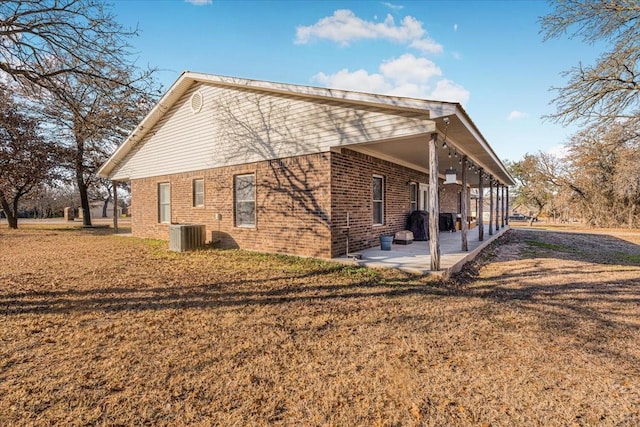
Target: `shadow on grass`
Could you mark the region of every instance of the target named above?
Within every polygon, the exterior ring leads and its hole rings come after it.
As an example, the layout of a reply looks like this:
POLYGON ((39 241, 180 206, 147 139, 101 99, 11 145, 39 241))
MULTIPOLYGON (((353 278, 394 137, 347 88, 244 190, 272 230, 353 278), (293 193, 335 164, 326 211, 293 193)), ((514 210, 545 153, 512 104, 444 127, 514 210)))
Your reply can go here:
POLYGON ((640 364, 640 358, 623 346, 617 346, 617 340, 634 340, 640 331, 640 262, 636 262, 636 257, 640 257, 640 245, 608 235, 581 233, 571 233, 524 230, 512 230, 509 234, 488 247, 482 257, 471 263, 456 277, 458 286, 465 297, 486 299, 492 307, 509 308, 515 312, 532 315, 549 340, 562 336, 571 336, 578 347, 589 352, 613 358, 622 363, 640 364), (482 266, 490 266, 499 250, 505 251, 511 248, 520 252, 511 260, 513 264, 501 269, 482 271, 482 266))
MULTIPOLYGON (((89 313, 139 312, 161 310, 214 310, 220 308, 250 308, 254 306, 274 306, 284 313, 294 305, 338 304, 344 301, 362 302, 365 308, 368 301, 416 296, 433 297, 424 304, 447 304, 453 300, 465 299, 479 302, 464 309, 479 317, 489 307, 488 317, 505 309, 532 314, 550 340, 559 335, 574 336, 576 344, 624 362, 640 363, 637 356, 609 344, 613 337, 628 339, 640 331, 640 270, 633 257, 640 254, 640 246, 608 236, 572 233, 568 242, 565 233, 513 230, 488 246, 476 262, 470 264, 449 282, 422 282, 413 275, 400 275, 388 280, 375 270, 332 264, 305 271, 279 274, 274 277, 237 279, 190 285, 173 278, 168 279, 167 285, 146 287, 133 281, 129 286, 102 287, 93 289, 69 289, 0 293, 0 316, 8 316, 89 313), (519 257, 514 257, 513 268, 500 270, 500 275, 481 274, 481 268, 492 263, 497 252, 507 250, 511 247, 519 247, 519 257), (583 272, 583 265, 567 261, 589 263, 590 270, 583 272), (621 273, 625 279, 616 279, 613 273, 621 273), (602 276, 603 280, 593 281, 593 275, 602 276), (550 268, 549 259, 559 262, 550 268)), ((301 270, 312 268, 305 264, 301 270)))
POLYGON ((345 270, 345 266, 338 266, 324 270, 295 275, 282 276, 265 279, 247 279, 192 286, 179 285, 163 287, 119 287, 85 290, 68 289, 64 290, 23 292, 0 294, 0 314, 7 315, 32 313, 45 314, 102 311, 107 312, 176 309, 204 309, 218 307, 236 307, 256 305, 284 305, 292 303, 308 303, 344 299, 370 298, 387 297, 391 298, 415 294, 446 296, 459 294, 460 290, 445 286, 412 284, 414 279, 408 275, 406 279, 397 279, 387 283, 379 283, 377 278, 372 277, 345 285, 337 284, 302 284, 298 282, 310 279, 321 280, 323 276, 340 272, 345 270), (284 280, 291 283, 273 289, 259 289, 284 280), (260 286, 255 289, 241 289, 253 285, 260 286))

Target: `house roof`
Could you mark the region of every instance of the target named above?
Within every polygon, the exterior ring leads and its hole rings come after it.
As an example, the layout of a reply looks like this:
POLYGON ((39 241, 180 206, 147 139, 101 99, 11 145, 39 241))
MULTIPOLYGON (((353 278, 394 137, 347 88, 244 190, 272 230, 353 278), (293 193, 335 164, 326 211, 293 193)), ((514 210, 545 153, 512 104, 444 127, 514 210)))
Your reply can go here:
MULTIPOLYGON (((442 132, 445 128, 445 116, 450 120, 446 130, 450 141, 456 141, 455 149, 461 153, 467 154, 477 165, 482 167, 505 185, 515 185, 514 180, 462 106, 458 103, 436 101, 412 98, 391 96, 334 89, 263 81, 184 71, 142 121, 130 134, 98 171, 99 176, 107 178, 111 176, 114 170, 145 137, 148 133, 189 89, 193 85, 199 83, 235 88, 247 88, 264 92, 285 95, 293 95, 309 99, 337 101, 346 104, 375 107, 404 112, 412 112, 426 115, 437 124, 438 130, 442 132)), ((374 148, 370 146, 362 149, 372 148, 371 152, 392 157, 396 148, 378 146, 374 148)))

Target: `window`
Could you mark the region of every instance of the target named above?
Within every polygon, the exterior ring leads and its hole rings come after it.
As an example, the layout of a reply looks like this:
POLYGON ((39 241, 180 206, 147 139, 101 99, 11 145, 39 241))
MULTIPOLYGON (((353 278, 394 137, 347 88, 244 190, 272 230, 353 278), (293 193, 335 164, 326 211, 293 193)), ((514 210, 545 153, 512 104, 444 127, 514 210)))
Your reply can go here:
POLYGON ((419 203, 420 209, 424 211, 428 211, 429 209, 429 186, 428 184, 420 183, 419 186, 419 203))
POLYGON ((417 198, 418 194, 417 185, 414 181, 409 184, 410 188, 410 212, 413 212, 417 210, 417 198))
POLYGON ((193 207, 200 207, 204 206, 204 179, 193 179, 193 207))
POLYGON ((382 225, 384 222, 384 180, 382 176, 377 176, 373 175, 373 225, 382 225))
POLYGON ((170 183, 158 183, 158 217, 160 223, 170 223, 171 219, 170 194, 170 183))
POLYGON ((235 177, 235 225, 238 227, 255 227, 255 178, 254 174, 248 174, 244 175, 239 175, 235 177))

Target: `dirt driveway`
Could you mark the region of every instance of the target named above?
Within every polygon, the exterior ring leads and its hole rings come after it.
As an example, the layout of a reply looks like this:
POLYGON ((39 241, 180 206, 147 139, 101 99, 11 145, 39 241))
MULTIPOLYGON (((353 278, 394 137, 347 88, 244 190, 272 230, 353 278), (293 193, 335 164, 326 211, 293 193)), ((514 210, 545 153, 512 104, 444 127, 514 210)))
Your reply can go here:
POLYGON ((382 426, 445 425, 539 426, 562 425, 640 426, 640 233, 618 235, 517 229, 510 231, 452 282, 442 283, 397 272, 362 269, 312 260, 235 251, 207 250, 184 254, 169 253, 165 243, 77 230, 29 229, 0 232, 0 425, 378 425, 382 426))

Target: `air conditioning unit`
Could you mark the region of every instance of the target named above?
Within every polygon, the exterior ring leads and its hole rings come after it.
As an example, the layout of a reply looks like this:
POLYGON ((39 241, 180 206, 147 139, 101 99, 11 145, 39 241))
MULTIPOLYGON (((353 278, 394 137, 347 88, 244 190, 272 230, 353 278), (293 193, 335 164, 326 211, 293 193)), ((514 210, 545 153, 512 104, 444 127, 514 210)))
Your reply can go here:
POLYGON ((169 251, 182 252, 193 250, 204 246, 205 240, 206 228, 204 224, 177 224, 169 226, 169 251))

